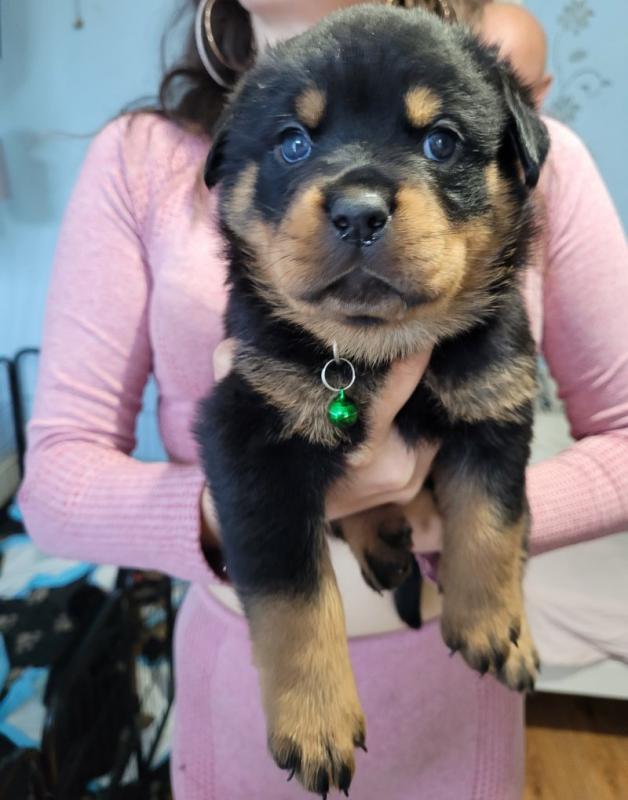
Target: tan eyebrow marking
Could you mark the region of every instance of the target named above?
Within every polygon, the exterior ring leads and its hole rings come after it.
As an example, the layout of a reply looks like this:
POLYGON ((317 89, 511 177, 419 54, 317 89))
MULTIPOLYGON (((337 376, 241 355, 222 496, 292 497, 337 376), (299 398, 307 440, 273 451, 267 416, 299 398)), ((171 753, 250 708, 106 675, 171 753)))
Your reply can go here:
POLYGON ((407 92, 404 99, 406 114, 409 121, 414 127, 424 127, 430 123, 436 116, 441 108, 441 99, 430 89, 426 87, 415 87, 407 92))
POLYGON ((315 87, 311 87, 304 90, 296 99, 296 110, 297 116, 301 122, 309 128, 314 129, 319 125, 324 115, 326 104, 326 93, 320 89, 315 87))

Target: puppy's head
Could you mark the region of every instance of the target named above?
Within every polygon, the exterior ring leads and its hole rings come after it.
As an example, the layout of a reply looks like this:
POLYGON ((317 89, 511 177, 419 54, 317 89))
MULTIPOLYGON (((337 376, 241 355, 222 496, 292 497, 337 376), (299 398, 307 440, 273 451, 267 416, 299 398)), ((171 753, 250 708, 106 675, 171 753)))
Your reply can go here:
POLYGON ((511 278, 527 238, 530 188, 535 185, 548 148, 545 128, 509 68, 461 27, 451 26, 426 13, 379 6, 365 6, 335 13, 314 29, 268 52, 239 85, 223 118, 206 165, 206 182, 210 187, 221 181, 221 222, 236 254, 232 268, 245 276, 274 313, 300 325, 328 345, 336 339, 343 352, 377 362, 402 355, 469 326, 490 309, 511 278))

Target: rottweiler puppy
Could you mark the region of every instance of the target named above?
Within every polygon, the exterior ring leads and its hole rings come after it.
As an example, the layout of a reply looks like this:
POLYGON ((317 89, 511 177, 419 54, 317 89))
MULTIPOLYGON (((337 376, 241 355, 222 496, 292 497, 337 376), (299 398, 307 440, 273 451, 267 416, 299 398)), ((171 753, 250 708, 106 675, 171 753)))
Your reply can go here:
MULTIPOLYGON (((435 497, 446 526, 440 572, 443 595, 442 631, 445 642, 479 672, 489 671, 514 690, 533 686, 538 663, 525 618, 521 583, 529 522, 524 489, 535 391, 535 349, 517 285, 534 231, 532 191, 548 149, 547 132, 510 68, 465 29, 422 11, 361 5, 334 14, 313 29, 264 53, 236 88, 213 142, 204 173, 208 187, 220 184, 220 220, 228 252, 230 293, 225 332, 238 342, 233 369, 201 406, 197 428, 202 460, 216 505, 228 571, 246 612, 267 720, 269 748, 279 766, 293 772, 307 789, 325 796, 332 786, 348 792, 354 769, 354 748, 365 744, 365 724, 349 660, 342 606, 326 542, 325 492, 344 473, 347 455, 366 439, 369 403, 393 360, 433 347, 428 370, 394 422, 409 447, 424 439, 441 443, 432 474, 435 497), (340 390, 356 372, 355 384, 337 398, 322 384, 321 371, 327 363, 326 381, 340 390)), ((413 560, 403 518, 394 507, 364 515, 363 524, 344 531, 370 583, 378 588, 406 579, 413 560)))

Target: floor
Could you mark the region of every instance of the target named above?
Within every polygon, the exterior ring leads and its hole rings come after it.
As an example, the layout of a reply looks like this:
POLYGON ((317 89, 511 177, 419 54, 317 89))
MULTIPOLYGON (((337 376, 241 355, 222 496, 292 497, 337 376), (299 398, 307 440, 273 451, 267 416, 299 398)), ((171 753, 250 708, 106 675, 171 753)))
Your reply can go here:
POLYGON ((527 714, 527 782, 524 800, 628 800, 628 702, 557 695, 538 694, 529 699, 527 714))

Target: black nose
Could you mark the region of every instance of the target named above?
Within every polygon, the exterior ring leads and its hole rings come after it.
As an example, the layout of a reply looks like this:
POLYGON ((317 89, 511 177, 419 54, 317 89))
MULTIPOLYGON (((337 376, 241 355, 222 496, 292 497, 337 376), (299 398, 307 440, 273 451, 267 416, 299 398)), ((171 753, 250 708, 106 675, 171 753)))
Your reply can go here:
POLYGON ((329 210, 329 215, 333 224, 343 239, 361 245, 370 245, 380 236, 390 217, 390 209, 386 200, 379 192, 371 190, 362 190, 341 195, 334 199, 329 210))

